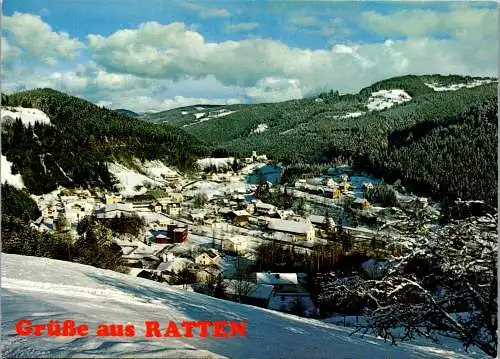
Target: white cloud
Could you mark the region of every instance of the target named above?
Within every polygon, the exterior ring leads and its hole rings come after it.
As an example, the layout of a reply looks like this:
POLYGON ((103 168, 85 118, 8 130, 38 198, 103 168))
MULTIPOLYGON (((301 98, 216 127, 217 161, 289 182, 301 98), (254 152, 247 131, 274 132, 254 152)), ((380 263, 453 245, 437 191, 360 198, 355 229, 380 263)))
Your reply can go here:
POLYGON ((288 20, 288 24, 292 26, 301 27, 306 27, 318 25, 320 21, 314 16, 306 14, 293 14, 288 20))
POLYGON ((225 29, 227 32, 231 32, 248 31, 253 29, 259 26, 260 25, 256 22, 242 22, 244 23, 232 24, 226 23, 225 25, 225 29))
POLYGON ((270 103, 273 102, 279 102, 294 99, 299 99, 303 97, 304 93, 303 93, 298 79, 291 79, 271 77, 266 77, 258 82, 256 86, 247 89, 246 96, 254 102, 259 102, 257 103, 266 102, 270 103))
MULTIPOLYGON (((296 48, 272 39, 249 39, 234 41, 208 42, 196 28, 178 22, 165 25, 154 22, 143 23, 137 28, 119 30, 107 36, 89 34, 87 52, 95 60, 68 70, 35 67, 31 69, 18 67, 4 74, 4 89, 19 89, 21 84, 25 87, 53 87, 90 100, 137 111, 151 111, 198 103, 216 103, 248 101, 257 102, 274 102, 297 98, 325 89, 337 89, 343 92, 356 92, 362 87, 385 78, 406 74, 450 73, 497 76, 497 62, 496 33, 498 29, 496 22, 489 22, 492 9, 457 7, 449 11, 450 21, 457 26, 452 29, 446 21, 446 13, 439 13, 435 16, 424 11, 417 14, 430 29, 427 34, 417 22, 408 21, 409 29, 402 25, 408 13, 398 11, 391 16, 365 12, 359 16, 367 18, 366 26, 388 38, 385 42, 352 44, 336 40, 329 49, 296 48), (468 11, 473 15, 467 24, 458 25, 458 19, 468 11), (451 30, 449 38, 430 37, 451 30), (393 36, 406 34, 408 38, 396 40, 393 36), (485 21, 479 28, 475 28, 480 21, 485 21)), ((342 19, 332 18, 306 29, 334 39, 346 25, 342 19)), ((2 38, 2 59, 13 59, 28 50, 18 42, 15 33, 11 32, 7 43, 2 38)), ((56 52, 55 40, 45 41, 48 51, 38 57, 46 63, 61 58, 75 56, 69 45, 56 52)), ((76 41, 53 31, 46 25, 38 27, 57 35, 39 36, 43 38, 76 41)))
POLYGON ((66 32, 56 32, 46 23, 42 20, 40 16, 29 14, 16 12, 11 16, 4 16, 3 21, 3 28, 10 36, 14 44, 26 54, 50 65, 56 65, 59 59, 73 59, 77 57, 78 51, 85 46, 76 38, 71 38, 66 32))
POLYGON ((197 12, 199 17, 203 19, 212 18, 223 18, 231 16, 230 12, 225 9, 221 8, 214 8, 202 5, 198 3, 182 2, 178 4, 186 9, 192 11, 197 12))
POLYGON ((18 57, 21 53, 23 51, 17 47, 10 44, 6 38, 2 37, 1 38, 0 48, 1 52, 1 60, 3 64, 7 64, 18 57))
MULTIPOLYGON (((485 46, 481 42, 465 43, 463 39, 452 39, 412 38, 383 43, 348 45, 336 45, 330 50, 315 50, 290 47, 278 41, 265 39, 252 39, 214 43, 206 42, 200 33, 188 30, 182 22, 165 25, 153 22, 140 25, 137 29, 120 30, 109 36, 89 35, 89 46, 96 62, 110 72, 120 72, 137 76, 178 81, 187 77, 198 78, 213 76, 224 85, 251 88, 259 88, 262 79, 271 78, 298 79, 303 94, 321 88, 335 88, 346 91, 359 90, 360 87, 383 78, 408 73, 433 73, 496 74, 496 52, 493 46, 485 46)), ((290 95, 287 88, 284 93, 290 95)))
POLYGON ((26 69, 10 72, 2 85, 5 92, 10 92, 33 88, 44 87, 53 88, 75 96, 82 97, 101 106, 112 108, 126 108, 139 112, 160 111, 177 107, 201 103, 210 104, 233 104, 242 102, 242 96, 245 92, 244 88, 227 87, 218 82, 213 76, 200 79, 187 79, 176 82, 168 80, 143 78, 127 74, 109 73, 91 61, 85 65, 78 65, 74 71, 58 71, 35 74, 26 69))
POLYGON ((448 33, 459 39, 467 40, 488 38, 489 39, 498 37, 498 16, 497 9, 481 8, 472 7, 467 5, 456 5, 447 11, 437 11, 417 9, 407 10, 402 10, 384 15, 376 12, 366 12, 362 14, 362 24, 382 35, 388 36, 403 35, 409 36, 424 37, 442 33, 448 33))

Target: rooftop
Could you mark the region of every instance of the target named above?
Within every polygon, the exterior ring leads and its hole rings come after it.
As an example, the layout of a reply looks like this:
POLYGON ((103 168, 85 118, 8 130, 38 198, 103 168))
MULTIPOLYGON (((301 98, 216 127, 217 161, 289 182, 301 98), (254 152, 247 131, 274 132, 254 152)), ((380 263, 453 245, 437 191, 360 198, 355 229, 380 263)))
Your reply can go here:
POLYGON ((309 232, 311 228, 310 223, 306 222, 301 222, 288 220, 274 219, 270 219, 268 223, 268 228, 273 230, 291 233, 298 234, 305 234, 309 232))
POLYGON ((270 210, 275 209, 275 206, 267 203, 259 202, 257 204, 256 202, 256 207, 260 209, 268 209, 270 210))
POLYGON ((320 215, 311 215, 310 217, 310 221, 315 224, 324 224, 325 222, 325 217, 320 215))
POLYGON ((271 285, 286 284, 298 284, 297 273, 281 273, 261 272, 257 272, 256 275, 258 284, 267 284, 271 285))
POLYGON ((244 216, 250 216, 250 214, 245 210, 236 210, 232 212, 234 213, 233 214, 237 216, 237 217, 244 216))

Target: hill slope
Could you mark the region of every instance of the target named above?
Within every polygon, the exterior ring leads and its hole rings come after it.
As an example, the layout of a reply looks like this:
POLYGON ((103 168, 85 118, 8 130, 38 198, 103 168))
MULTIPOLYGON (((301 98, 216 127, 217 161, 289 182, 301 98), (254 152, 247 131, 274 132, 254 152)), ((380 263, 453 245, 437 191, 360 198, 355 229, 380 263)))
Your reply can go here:
POLYGON ((75 186, 90 186, 111 187, 113 182, 105 163, 115 160, 128 160, 133 157, 143 160, 161 159, 167 163, 182 168, 190 168, 198 155, 206 152, 206 146, 192 136, 180 129, 169 126, 158 126, 141 121, 108 109, 99 107, 84 100, 50 89, 37 89, 18 93, 3 97, 3 106, 16 106, 41 110, 48 116, 51 124, 27 123, 25 119, 21 121, 13 121, 12 117, 23 117, 19 110, 9 117, 8 121, 2 123, 2 153, 12 164, 12 175, 21 174, 25 186, 32 193, 37 194, 49 192, 59 185, 70 187, 75 186))
POLYGON ((75 356, 93 357, 178 357, 285 358, 397 358, 459 358, 482 357, 479 353, 458 354, 459 346, 453 349, 426 345, 401 344, 396 347, 372 337, 349 336, 350 330, 321 322, 221 300, 172 288, 163 284, 78 264, 34 257, 27 257, 2 253, 2 341, 4 345, 4 357, 71 357, 75 356), (248 322, 246 337, 224 338, 144 338, 144 320, 156 320, 163 324, 171 320, 178 322, 185 320, 232 320, 248 322), (50 320, 62 321, 71 318, 76 324, 89 324, 89 336, 80 338, 20 337, 15 332, 15 324, 22 319, 28 319, 36 323, 46 323, 50 320), (136 336, 131 338, 121 337, 97 337, 93 335, 99 323, 129 323, 135 324, 136 336))

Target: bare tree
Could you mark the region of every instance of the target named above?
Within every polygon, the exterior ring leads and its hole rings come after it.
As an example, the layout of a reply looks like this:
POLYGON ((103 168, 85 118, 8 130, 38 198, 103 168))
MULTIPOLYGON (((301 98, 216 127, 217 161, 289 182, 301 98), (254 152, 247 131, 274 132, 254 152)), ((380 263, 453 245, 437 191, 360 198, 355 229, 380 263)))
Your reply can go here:
POLYGON ((384 279, 360 282, 350 289, 363 294, 369 315, 367 323, 357 331, 367 332, 371 331, 393 341, 407 339, 419 335, 437 342, 440 336, 450 337, 462 341, 466 349, 471 346, 476 346, 490 356, 497 356, 497 285, 496 268, 497 252, 496 217, 491 216, 459 222, 444 227, 439 233, 418 237, 411 243, 407 243, 408 253, 395 261, 384 279))
POLYGON ((243 267, 244 266, 239 265, 236 270, 236 274, 235 279, 231 281, 230 288, 237 298, 240 303, 242 302, 242 298, 246 296, 253 290, 254 290, 256 285, 250 281, 249 275, 247 268, 243 267))

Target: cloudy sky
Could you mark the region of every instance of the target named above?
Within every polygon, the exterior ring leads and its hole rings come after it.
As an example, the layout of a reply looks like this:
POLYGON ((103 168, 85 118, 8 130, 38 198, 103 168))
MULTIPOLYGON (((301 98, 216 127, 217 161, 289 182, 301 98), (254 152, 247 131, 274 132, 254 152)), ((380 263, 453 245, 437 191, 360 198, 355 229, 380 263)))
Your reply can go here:
POLYGON ((178 0, 25 0, 21 1, 7 0, 3 5, 1 50, 2 62, 2 91, 8 92, 39 87, 55 88, 111 108, 125 108, 140 112, 161 110, 199 103, 241 103, 272 102, 308 96, 327 89, 354 92, 378 80, 398 75, 434 73, 497 76, 498 34, 498 15, 496 2, 430 2, 403 3, 399 2, 277 1, 208 1, 189 2, 178 0))

